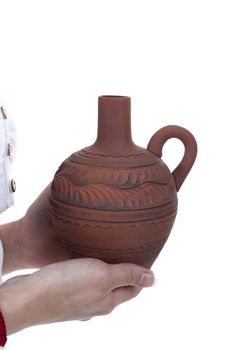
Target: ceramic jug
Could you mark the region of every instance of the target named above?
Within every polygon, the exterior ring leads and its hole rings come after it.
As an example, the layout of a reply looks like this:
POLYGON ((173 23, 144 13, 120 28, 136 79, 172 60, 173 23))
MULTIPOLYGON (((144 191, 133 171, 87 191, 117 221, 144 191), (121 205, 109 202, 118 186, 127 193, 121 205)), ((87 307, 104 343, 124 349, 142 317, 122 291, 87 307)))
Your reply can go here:
POLYGON ((90 257, 101 259, 109 263, 129 262, 151 267, 165 243, 171 231, 177 212, 177 194, 192 166, 196 158, 197 146, 195 139, 190 132, 179 126, 169 125, 159 130, 152 136, 146 149, 135 145, 131 136, 131 101, 129 97, 123 96, 100 96, 98 100, 98 127, 97 138, 94 144, 74 153, 61 164, 54 177, 51 188, 50 200, 51 216, 54 228, 57 235, 73 258, 90 257), (185 150, 183 158, 172 174, 161 158, 164 143, 171 138, 177 138, 183 142, 185 150))

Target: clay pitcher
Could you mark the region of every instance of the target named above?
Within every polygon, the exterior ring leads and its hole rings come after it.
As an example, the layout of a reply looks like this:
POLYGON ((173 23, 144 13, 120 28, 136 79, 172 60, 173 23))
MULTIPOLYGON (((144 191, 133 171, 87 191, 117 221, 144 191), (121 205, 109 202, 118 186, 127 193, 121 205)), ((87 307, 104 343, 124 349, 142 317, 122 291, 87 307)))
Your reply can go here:
POLYGON ((130 98, 123 96, 100 96, 98 102, 98 129, 97 138, 94 144, 74 153, 62 163, 55 175, 52 183, 50 199, 52 220, 56 234, 73 257, 92 257, 104 260, 109 263, 130 262, 150 267, 158 256, 170 233, 177 213, 177 193, 189 172, 196 158, 197 148, 196 142, 192 134, 184 128, 172 125, 162 128, 153 135, 146 150, 132 143, 131 128, 130 98), (185 149, 183 158, 172 174, 161 158, 163 145, 169 138, 177 138, 183 142, 185 149))

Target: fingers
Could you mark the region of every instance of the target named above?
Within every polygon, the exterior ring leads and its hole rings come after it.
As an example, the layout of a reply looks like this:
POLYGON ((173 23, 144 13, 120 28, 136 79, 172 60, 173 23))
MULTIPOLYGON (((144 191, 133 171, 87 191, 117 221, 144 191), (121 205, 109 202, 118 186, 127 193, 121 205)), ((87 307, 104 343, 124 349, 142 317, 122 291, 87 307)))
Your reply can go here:
POLYGON ((126 287, 122 287, 114 289, 109 295, 110 300, 112 300, 112 303, 114 307, 120 304, 130 300, 138 295, 142 289, 143 288, 138 288, 130 286, 126 287))
POLYGON ((123 264, 110 265, 110 269, 112 285, 112 289, 114 289, 120 287, 130 286, 137 287, 149 287, 153 285, 155 280, 153 272, 142 267, 132 264, 128 264, 130 263, 125 264, 121 263, 123 264))
POLYGON ((101 309, 98 315, 105 315, 111 313, 118 305, 128 301, 137 296, 141 290, 143 288, 138 288, 130 286, 126 287, 120 287, 115 289, 109 293, 105 299, 103 305, 102 303, 101 309))
POLYGON ((114 308, 120 304, 124 303, 137 296, 143 287, 148 287, 152 286, 155 282, 155 280, 153 272, 142 267, 132 264, 118 264, 114 265, 109 265, 110 267, 112 282, 112 289, 106 297, 100 313, 102 315, 108 314, 112 312, 114 308))

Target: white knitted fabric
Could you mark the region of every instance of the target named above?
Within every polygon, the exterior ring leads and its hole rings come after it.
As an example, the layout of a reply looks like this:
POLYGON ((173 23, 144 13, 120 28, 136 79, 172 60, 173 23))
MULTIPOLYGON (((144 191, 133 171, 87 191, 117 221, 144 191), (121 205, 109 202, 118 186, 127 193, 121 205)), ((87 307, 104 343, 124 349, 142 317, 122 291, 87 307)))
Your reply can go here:
MULTIPOLYGON (((11 184, 10 171, 14 157, 16 149, 16 131, 14 126, 12 120, 9 115, 5 115, 5 111, 2 110, 3 106, 0 102, 0 214, 14 204, 13 197, 13 193, 11 190, 11 184)), ((3 252, 3 247, 0 239, 0 285, 2 282, 2 274, 3 252)), ((4 349, 4 348, 0 346, 0 349, 4 349)))
MULTIPOLYGON (((10 190, 10 169, 13 161, 16 148, 16 132, 11 118, 8 115, 6 120, 3 116, 0 108, 0 213, 1 213, 11 206, 13 205, 13 194, 10 190), (8 154, 9 150, 9 146, 12 153, 11 155, 8 154)), ((1 103, 0 106, 1 108, 1 103)))
MULTIPOLYGON (((0 285, 2 282, 2 278, 1 273, 2 269, 3 257, 3 249, 2 244, 0 239, 0 285)), ((4 349, 1 345, 0 348, 0 349, 4 349)))

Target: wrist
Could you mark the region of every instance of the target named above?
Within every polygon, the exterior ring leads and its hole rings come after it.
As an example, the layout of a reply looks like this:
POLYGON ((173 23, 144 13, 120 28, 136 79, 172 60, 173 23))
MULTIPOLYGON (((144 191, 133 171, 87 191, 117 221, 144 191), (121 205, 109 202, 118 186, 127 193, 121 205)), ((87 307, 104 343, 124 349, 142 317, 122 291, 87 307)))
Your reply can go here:
POLYGON ((27 286, 27 283, 22 282, 22 279, 26 279, 27 277, 20 276, 11 279, 7 281, 0 286, 0 309, 3 316, 5 322, 6 330, 7 335, 13 334, 25 328, 27 328, 33 325, 32 314, 33 316, 33 308, 35 305, 35 293, 32 293, 31 288, 27 286))
POLYGON ((1 347, 5 346, 5 345, 7 341, 7 335, 5 321, 3 316, 0 310, 0 345, 1 347))

